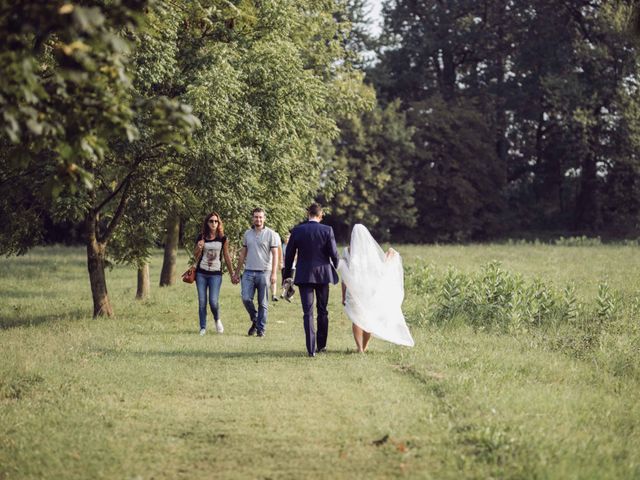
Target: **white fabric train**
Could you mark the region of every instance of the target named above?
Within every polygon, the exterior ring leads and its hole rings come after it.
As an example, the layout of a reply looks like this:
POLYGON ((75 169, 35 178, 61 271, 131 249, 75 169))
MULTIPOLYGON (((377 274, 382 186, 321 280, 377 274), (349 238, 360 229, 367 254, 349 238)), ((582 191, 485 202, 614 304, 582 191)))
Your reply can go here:
POLYGON ((399 345, 414 346, 414 341, 406 324, 401 308, 404 297, 403 269, 400 254, 391 248, 386 255, 364 225, 356 224, 352 230, 350 248, 343 251, 343 259, 339 262, 338 270, 347 288, 345 311, 352 322, 376 337, 399 345))

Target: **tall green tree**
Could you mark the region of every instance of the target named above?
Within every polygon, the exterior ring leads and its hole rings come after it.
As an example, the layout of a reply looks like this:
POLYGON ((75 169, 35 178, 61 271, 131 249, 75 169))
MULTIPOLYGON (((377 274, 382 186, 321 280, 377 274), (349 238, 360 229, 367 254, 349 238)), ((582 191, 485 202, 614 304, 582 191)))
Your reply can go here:
POLYGON ((139 186, 148 182, 143 173, 184 140, 198 124, 188 107, 166 97, 148 99, 138 96, 132 86, 127 35, 142 27, 145 2, 96 3, 90 6, 53 2, 36 2, 2 3, 0 30, 4 36, 0 53, 4 75, 0 88, 3 110, 3 159, 0 185, 3 201, 0 209, 5 226, 1 243, 3 253, 22 252, 41 240, 43 211, 52 211, 54 218, 79 220, 84 224, 88 267, 95 315, 111 315, 113 311, 108 295, 105 276, 106 248, 123 218, 131 195, 139 186), (141 145, 144 141, 153 148, 125 148, 129 144, 141 145))
POLYGON ((3 253, 20 253, 39 241, 37 224, 45 211, 57 219, 83 222, 95 316, 113 314, 107 291, 104 270, 109 258, 144 268, 150 249, 159 238, 167 212, 178 205, 186 216, 189 242, 204 212, 215 209, 225 218, 232 239, 239 236, 254 205, 266 206, 271 224, 280 229, 293 225, 302 214, 304 205, 318 192, 326 160, 319 155, 319 146, 337 135, 336 117, 363 108, 369 101, 360 88, 363 76, 343 61, 346 53, 339 39, 346 26, 334 20, 338 5, 331 1, 233 2, 210 0, 194 2, 177 0, 127 8, 109 3, 83 7, 52 3, 46 10, 34 1, 24 12, 8 5, 1 15, 6 25, 19 13, 25 14, 24 49, 16 53, 7 47, 3 53, 10 75, 1 94, 8 111, 32 113, 27 105, 32 99, 21 94, 19 65, 25 59, 41 68, 33 72, 34 92, 54 81, 69 82, 65 101, 42 94, 36 120, 48 124, 49 115, 61 121, 56 137, 47 125, 40 130, 25 116, 24 124, 7 114, 2 143, 13 146, 4 153, 6 159, 17 158, 21 161, 2 171, 3 213, 8 225, 24 227, 10 230, 1 241, 3 253), (45 53, 28 48, 33 42, 45 44, 45 53), (25 212, 31 215, 32 223, 17 220, 25 212), (27 129, 39 142, 20 137, 27 129), (69 67, 66 55, 78 60, 69 67), (47 49, 63 53, 46 56, 47 49))
POLYGON ((413 227, 416 221, 416 210, 414 204, 414 182, 412 177, 411 166, 413 162, 414 146, 412 139, 413 130, 407 127, 406 114, 400 111, 399 102, 392 102, 385 109, 378 107, 371 111, 349 117, 340 122, 341 135, 334 145, 332 154, 335 160, 333 168, 346 173, 346 185, 333 199, 320 198, 330 207, 331 214, 326 219, 333 226, 339 239, 347 240, 352 226, 356 223, 364 223, 378 239, 388 240, 392 234, 400 230, 413 227))
MULTIPOLYGON (((304 208, 320 189, 329 192, 337 188, 330 178, 328 183, 323 176, 330 160, 322 155, 320 148, 338 135, 337 119, 367 107, 372 101, 371 91, 363 87, 363 76, 348 60, 349 55, 341 41, 350 25, 336 18, 343 9, 336 1, 316 1, 241 2, 239 6, 249 13, 205 34, 192 33, 190 49, 183 52, 181 57, 200 59, 210 65, 206 70, 195 70, 185 97, 193 106, 205 125, 187 154, 193 167, 188 177, 194 185, 194 198, 210 202, 222 215, 233 238, 237 238, 247 225, 250 210, 258 204, 267 209, 269 223, 283 233, 304 216, 304 208), (207 195, 213 187, 215 194, 207 195)), ((194 205, 196 210, 202 211, 202 205, 194 205)))
MULTIPOLYGON (((417 167, 422 179, 416 179, 416 203, 422 215, 420 225, 431 225, 439 230, 438 238, 482 238, 501 232, 551 228, 585 232, 606 231, 610 226, 605 210, 610 208, 609 192, 619 191, 613 184, 630 173, 623 166, 635 162, 629 139, 635 138, 636 112, 632 99, 638 73, 637 48, 615 28, 610 13, 613 7, 631 8, 630 2, 598 2, 575 0, 558 3, 539 0, 480 1, 458 0, 452 2, 399 0, 387 3, 380 62, 370 71, 380 99, 385 102, 400 98, 415 132, 417 167), (436 202, 432 187, 437 183, 441 192, 465 191, 447 210, 436 202), (433 159, 437 153, 444 174, 436 181, 433 159), (477 212, 485 219, 471 218, 462 212, 477 212), (619 167, 626 175, 612 175, 619 167), (464 176, 474 181, 460 182, 464 176)), ((633 189, 627 189, 630 200, 633 189)))

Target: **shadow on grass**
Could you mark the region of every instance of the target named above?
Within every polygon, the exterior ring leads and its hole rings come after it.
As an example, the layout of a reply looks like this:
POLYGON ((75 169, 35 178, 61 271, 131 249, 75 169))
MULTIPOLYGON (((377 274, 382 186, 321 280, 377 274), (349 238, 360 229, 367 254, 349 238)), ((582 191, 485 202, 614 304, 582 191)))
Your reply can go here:
POLYGON ((3 291, 2 294, 3 300, 8 301, 12 300, 16 300, 31 299, 38 296, 42 294, 42 290, 39 290, 35 288, 32 290, 23 290, 3 291))
POLYGON ((49 315, 37 315, 31 316, 27 315, 18 317, 4 317, 0 316, 0 330, 6 330, 23 327, 35 326, 52 323, 65 320, 73 320, 73 321, 90 318, 90 315, 86 309, 78 309, 71 311, 65 312, 61 314, 49 315))
MULTIPOLYGON (((178 351, 172 350, 166 351, 158 350, 136 351, 109 349, 92 349, 93 352, 105 355, 111 355, 116 356, 125 355, 137 357, 146 357, 153 356, 174 358, 178 357, 213 358, 225 359, 234 358, 250 359, 251 358, 308 358, 307 352, 303 350, 276 350, 254 351, 204 351, 200 350, 194 351, 178 351)), ((332 351, 325 353, 319 354, 316 358, 327 356, 334 356, 338 355, 343 356, 350 353, 343 351, 332 351)))
MULTIPOLYGON (((200 335, 199 334, 200 327, 196 325, 196 327, 188 329, 174 329, 159 330, 138 331, 134 333, 144 335, 154 334, 159 335, 179 335, 192 336, 196 337, 200 335)), ((246 335, 236 334, 225 332, 224 335, 226 337, 246 337, 246 335)), ((206 334, 210 337, 215 336, 220 334, 214 332, 206 334)))

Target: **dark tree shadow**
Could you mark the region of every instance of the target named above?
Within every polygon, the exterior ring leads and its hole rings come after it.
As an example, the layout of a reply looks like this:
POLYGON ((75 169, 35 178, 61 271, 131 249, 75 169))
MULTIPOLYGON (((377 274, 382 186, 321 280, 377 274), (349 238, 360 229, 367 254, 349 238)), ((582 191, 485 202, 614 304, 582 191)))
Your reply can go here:
MULTIPOLYGON (((212 358, 218 358, 222 359, 237 358, 247 359, 256 358, 308 358, 306 350, 297 350, 243 351, 170 351, 155 350, 143 351, 134 351, 107 349, 92 349, 93 352, 114 356, 127 355, 137 357, 144 357, 153 356, 174 358, 179 357, 212 358)), ((323 356, 344 355, 348 352, 340 351, 334 352, 327 352, 317 356, 323 356)))
POLYGON ((75 309, 77 310, 68 311, 63 313, 50 315, 28 315, 16 317, 0 317, 0 330, 5 330, 22 327, 32 326, 36 326, 44 324, 51 323, 63 320, 71 320, 75 321, 85 319, 89 319, 90 315, 87 309, 75 309))
POLYGON ((2 296, 3 300, 7 301, 14 300, 23 300, 32 298, 42 292, 35 289, 32 291, 26 290, 3 291, 2 296))

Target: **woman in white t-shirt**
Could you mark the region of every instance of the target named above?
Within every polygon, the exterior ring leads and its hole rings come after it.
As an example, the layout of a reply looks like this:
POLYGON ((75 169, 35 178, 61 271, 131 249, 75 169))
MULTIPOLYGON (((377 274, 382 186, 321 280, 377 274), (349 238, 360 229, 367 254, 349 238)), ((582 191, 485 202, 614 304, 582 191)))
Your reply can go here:
POLYGON ((216 212, 212 212, 205 217, 202 232, 198 237, 194 254, 197 260, 196 273, 196 283, 198 295, 198 306, 200 330, 200 335, 206 334, 207 299, 213 315, 217 332, 222 333, 224 328, 219 316, 219 297, 222 280, 222 265, 221 261, 223 255, 230 277, 235 276, 228 250, 228 244, 221 218, 216 212))

